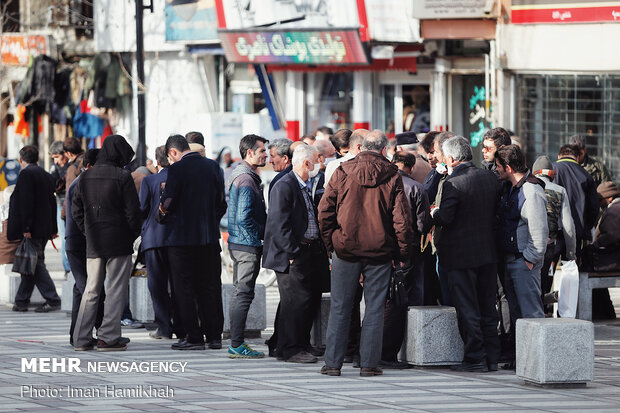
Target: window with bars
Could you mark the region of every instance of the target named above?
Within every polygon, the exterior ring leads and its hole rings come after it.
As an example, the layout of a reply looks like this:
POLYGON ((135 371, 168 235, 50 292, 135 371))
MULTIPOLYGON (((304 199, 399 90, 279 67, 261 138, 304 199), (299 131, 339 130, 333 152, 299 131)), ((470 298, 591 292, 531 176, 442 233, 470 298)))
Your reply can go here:
POLYGON ((600 74, 602 75, 517 75, 518 134, 523 140, 529 165, 540 155, 548 155, 552 160, 556 159, 559 148, 565 143, 571 135, 577 134, 586 135, 588 155, 597 157, 603 161, 617 182, 620 177, 620 75, 600 74))

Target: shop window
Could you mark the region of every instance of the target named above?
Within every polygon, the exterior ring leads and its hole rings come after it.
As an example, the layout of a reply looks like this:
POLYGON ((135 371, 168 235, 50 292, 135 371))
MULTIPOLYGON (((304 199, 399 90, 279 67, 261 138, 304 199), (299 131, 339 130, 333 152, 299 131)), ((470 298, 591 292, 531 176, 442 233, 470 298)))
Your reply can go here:
POLYGON ((620 125, 620 75, 518 75, 517 80, 518 135, 523 139, 529 165, 540 155, 548 155, 552 160, 556 158, 559 148, 574 134, 586 135, 589 154, 600 158, 608 167, 614 178, 620 177, 620 125))
POLYGON ((307 98, 306 107, 306 123, 307 127, 305 132, 314 132, 318 127, 327 126, 331 128, 335 131, 342 128, 352 128, 353 124, 351 119, 353 99, 353 73, 311 73, 307 76, 314 76, 314 79, 306 79, 306 85, 308 89, 313 89, 306 94, 307 98), (310 96, 314 96, 313 100, 310 96))

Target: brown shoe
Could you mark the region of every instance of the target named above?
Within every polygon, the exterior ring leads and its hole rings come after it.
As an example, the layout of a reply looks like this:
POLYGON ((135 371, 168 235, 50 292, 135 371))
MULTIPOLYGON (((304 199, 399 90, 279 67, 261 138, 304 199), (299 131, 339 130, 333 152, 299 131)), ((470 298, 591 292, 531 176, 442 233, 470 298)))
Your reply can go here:
POLYGON ((328 367, 327 365, 323 365, 320 371, 321 374, 324 374, 330 376, 340 376, 341 374, 341 370, 340 368, 336 368, 328 367))
POLYGON ((303 350, 298 353, 292 356, 286 360, 286 362, 299 363, 315 363, 319 360, 314 356, 303 350))
POLYGON ((383 370, 379 367, 371 368, 366 368, 362 367, 360 371, 360 375, 361 377, 365 377, 378 376, 383 374, 383 370))

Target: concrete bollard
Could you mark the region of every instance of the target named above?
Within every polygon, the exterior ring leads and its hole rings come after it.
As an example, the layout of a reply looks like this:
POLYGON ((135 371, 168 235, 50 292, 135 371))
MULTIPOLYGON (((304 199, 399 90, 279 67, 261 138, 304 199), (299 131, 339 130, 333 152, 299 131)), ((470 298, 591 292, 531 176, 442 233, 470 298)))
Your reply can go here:
POLYGON ((594 326, 592 322, 581 320, 562 318, 539 318, 537 319, 518 319, 516 325, 516 376, 527 382, 544 385, 549 384, 584 384, 594 379, 594 326))
POLYGON ((462 362, 464 349, 462 340, 459 334, 456 311, 453 307, 436 306, 409 307, 408 313, 407 332, 405 337, 406 361, 417 366, 436 366, 457 364, 462 362))

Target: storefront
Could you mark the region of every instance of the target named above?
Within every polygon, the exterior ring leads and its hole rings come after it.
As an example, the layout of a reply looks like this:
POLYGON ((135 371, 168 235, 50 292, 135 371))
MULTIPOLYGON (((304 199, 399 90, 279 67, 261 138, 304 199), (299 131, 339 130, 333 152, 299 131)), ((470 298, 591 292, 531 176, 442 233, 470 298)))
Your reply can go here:
POLYGON ((499 42, 502 46, 503 62, 503 75, 508 79, 506 93, 510 93, 512 100, 507 107, 512 127, 523 140, 529 163, 533 162, 536 157, 544 154, 553 159, 557 156, 558 149, 574 134, 586 135, 588 153, 602 159, 616 180, 620 177, 620 76, 620 56, 604 46, 615 45, 620 37, 620 24, 616 23, 620 17, 620 7, 613 1, 580 2, 517 0, 512 0, 512 24, 504 26, 499 42))
POLYGON ((297 139, 321 126, 327 126, 335 130, 342 128, 381 128, 392 134, 410 128, 429 129, 430 85, 430 70, 425 70, 423 75, 418 75, 417 58, 422 49, 418 33, 417 20, 411 17, 412 2, 407 2, 406 13, 394 15, 393 10, 403 6, 401 1, 354 0, 323 2, 317 5, 274 1, 271 14, 263 7, 254 7, 252 2, 241 10, 235 1, 217 1, 220 40, 228 62, 234 63, 236 68, 242 64, 253 64, 265 101, 265 110, 269 112, 275 129, 283 128, 290 139, 297 139))

